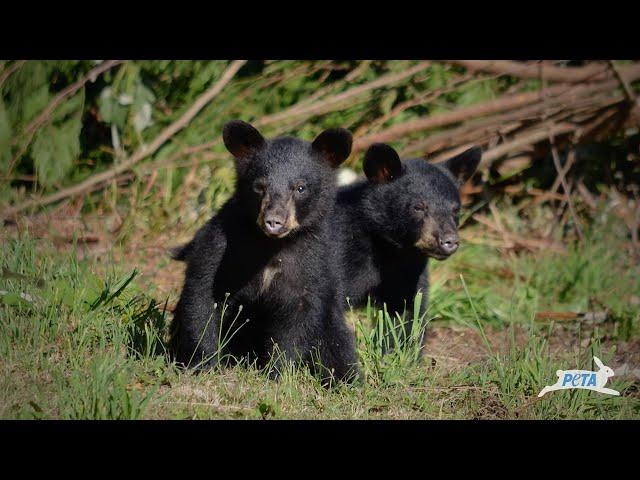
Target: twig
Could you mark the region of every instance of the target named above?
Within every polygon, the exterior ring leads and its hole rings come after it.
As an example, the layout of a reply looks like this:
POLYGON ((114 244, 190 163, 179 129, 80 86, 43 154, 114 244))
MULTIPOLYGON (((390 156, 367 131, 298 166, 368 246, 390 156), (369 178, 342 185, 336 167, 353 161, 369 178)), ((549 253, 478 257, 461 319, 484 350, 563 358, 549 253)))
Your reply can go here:
POLYGON ((486 80, 489 78, 481 78, 469 81, 473 77, 470 75, 463 75, 455 78, 446 86, 436 90, 426 91, 397 105, 388 113, 376 118, 367 125, 363 125, 359 130, 354 133, 355 136, 359 136, 380 126, 400 113, 415 106, 428 104, 430 100, 437 98, 444 94, 455 90, 461 84, 467 82, 466 85, 470 85, 477 82, 486 80))
POLYGON ((582 197, 584 202, 589 206, 589 208, 595 211, 597 209, 598 203, 595 198, 581 180, 577 183, 577 189, 582 197))
POLYGON ((93 189, 98 185, 115 177, 120 173, 129 169, 141 160, 156 152, 163 144, 184 127, 228 84, 238 71, 246 62, 246 60, 234 60, 229 66, 217 82, 200 96, 182 116, 163 130, 149 145, 144 145, 135 152, 127 159, 107 170, 92 176, 77 184, 39 199, 29 200, 8 209, 2 214, 4 218, 12 216, 19 212, 34 206, 44 206, 68 197, 76 195, 93 189))
POLYGON ((3 84, 9 76, 23 66, 26 61, 24 60, 20 60, 13 63, 5 70, 0 73, 0 88, 1 88, 3 84))
POLYGON ((584 242, 584 236, 581 228, 578 222, 578 219, 573 204, 570 193, 562 167, 560 163, 555 143, 554 135, 550 131, 549 136, 549 141, 551 145, 551 150, 554 164, 560 178, 566 198, 569 209, 573 219, 576 231, 581 242, 584 242))
POLYGON ((203 406, 210 407, 222 410, 235 411, 246 411, 244 410, 250 411, 249 408, 230 405, 224 405, 211 403, 201 402, 176 401, 175 401, 168 401, 164 404, 171 404, 193 406, 203 406))
MULTIPOLYGON (((481 165, 485 165, 489 164, 495 160, 511 153, 516 152, 527 146, 537 143, 548 138, 549 132, 548 128, 541 128, 538 126, 535 128, 529 128, 525 134, 518 136, 510 142, 506 142, 484 152, 481 161, 481 165)), ((555 135, 562 135, 573 131, 578 127, 570 123, 561 123, 550 126, 555 135)), ((437 162, 449 157, 453 151, 446 151, 430 159, 430 162, 437 162)))
POLYGON ((301 106, 310 104, 316 101, 323 96, 328 93, 347 83, 351 82, 359 75, 358 72, 360 67, 355 67, 349 75, 342 80, 330 83, 317 90, 312 94, 305 98, 299 101, 295 106, 301 106), (356 72, 356 75, 352 75, 353 72, 356 72))
POLYGON ((494 202, 490 201, 488 205, 492 215, 495 221, 495 225, 497 226, 498 231, 502 236, 505 243, 507 244, 511 243, 511 239, 509 237, 509 233, 506 229, 501 220, 501 217, 494 202))
POLYGON ((576 155, 575 154, 575 149, 571 149, 567 157, 567 160, 564 166, 558 174, 554 182, 554 183, 548 193, 554 194, 557 192, 564 179, 571 168, 575 162, 576 155))
POLYGON ((619 69, 611 59, 608 62, 611 68, 620 82, 624 90, 627 97, 630 102, 635 103, 636 97, 635 93, 629 84, 627 80, 622 74, 619 69))
POLYGON ((593 323, 602 323, 608 318, 608 311, 584 312, 567 312, 545 311, 537 312, 534 319, 537 321, 551 320, 562 321, 567 321, 578 320, 593 323))

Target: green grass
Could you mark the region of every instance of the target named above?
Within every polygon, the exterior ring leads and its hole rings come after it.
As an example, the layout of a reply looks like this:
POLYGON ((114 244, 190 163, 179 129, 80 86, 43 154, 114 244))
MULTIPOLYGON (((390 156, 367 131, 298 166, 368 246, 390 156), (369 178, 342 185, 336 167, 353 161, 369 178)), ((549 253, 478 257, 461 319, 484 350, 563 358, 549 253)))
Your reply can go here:
POLYGON ((0 259, 4 274, 0 284, 0 338, 0 418, 126 419, 161 418, 337 419, 342 418, 532 418, 536 419, 591 418, 640 418, 639 381, 615 377, 609 386, 622 392, 618 398, 587 391, 559 391, 537 399, 540 388, 555 381, 555 371, 560 368, 591 368, 593 354, 610 363, 620 342, 639 342, 640 306, 632 299, 640 295, 640 267, 629 262, 621 241, 611 240, 612 228, 594 225, 583 244, 569 246, 566 255, 549 252, 501 254, 496 248, 466 243, 449 261, 433 263, 429 310, 410 330, 404 327, 407 317, 416 317, 415 304, 407 315, 395 318, 370 306, 347 313, 347 320, 354 323, 364 381, 356 386, 325 389, 307 370, 288 366, 276 382, 250 364, 227 367, 197 375, 179 370, 166 359, 165 346, 171 316, 166 310, 166 300, 154 288, 152 280, 138 274, 136 266, 113 262, 113 255, 99 261, 78 260, 78 248, 64 254, 43 241, 24 236, 5 240, 0 259), (483 355, 448 365, 427 347, 421 360, 421 332, 449 328, 466 334, 455 344, 457 356, 464 354, 469 335, 476 335, 475 349, 483 355), (608 311, 606 323, 535 321, 536 311, 608 311), (558 339, 575 339, 571 347, 553 348, 558 339))

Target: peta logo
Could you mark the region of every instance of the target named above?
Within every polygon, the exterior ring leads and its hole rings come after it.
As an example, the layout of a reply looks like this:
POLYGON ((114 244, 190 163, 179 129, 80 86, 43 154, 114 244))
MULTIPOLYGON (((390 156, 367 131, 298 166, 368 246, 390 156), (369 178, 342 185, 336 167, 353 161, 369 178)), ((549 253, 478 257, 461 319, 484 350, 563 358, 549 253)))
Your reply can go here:
POLYGON ((598 372, 583 370, 557 370, 558 381, 553 385, 544 387, 537 397, 541 397, 548 392, 567 389, 587 389, 596 391, 602 393, 614 395, 621 395, 618 391, 604 387, 610 377, 614 377, 614 371, 609 367, 604 365, 600 359, 594 356, 594 361, 599 368, 598 372))

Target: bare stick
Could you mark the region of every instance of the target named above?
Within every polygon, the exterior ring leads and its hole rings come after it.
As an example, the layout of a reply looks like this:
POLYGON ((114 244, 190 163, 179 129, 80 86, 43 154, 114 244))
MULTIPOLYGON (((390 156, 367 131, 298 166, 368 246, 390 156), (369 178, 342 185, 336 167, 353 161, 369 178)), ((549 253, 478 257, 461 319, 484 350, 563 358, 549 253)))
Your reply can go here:
POLYGON ((322 100, 317 101, 310 104, 296 105, 275 114, 263 117, 253 124, 257 126, 262 126, 276 122, 289 120, 296 117, 305 115, 307 117, 327 112, 331 110, 345 101, 377 88, 393 84, 410 77, 427 68, 432 63, 428 61, 423 61, 400 73, 388 74, 368 83, 360 85, 322 100))
MULTIPOLYGON (((499 60, 449 60, 445 62, 465 67, 467 70, 508 75, 525 79, 539 79, 540 73, 538 63, 530 63, 499 60)), ((582 83, 586 81, 596 81, 609 80, 615 78, 613 74, 606 65, 588 65, 584 67, 560 67, 548 65, 543 65, 544 78, 549 81, 572 83, 582 83)), ((640 64, 636 64, 620 67, 619 73, 626 78, 637 76, 640 71, 640 64)))
POLYGON ((0 87, 1 87, 8 77, 16 71, 23 66, 26 61, 24 60, 20 60, 13 63, 5 70, 0 73, 0 87))
POLYGON ((42 206, 91 190, 97 185, 114 178, 120 173, 129 169, 141 160, 156 152, 165 142, 182 129, 227 85, 239 70, 246 62, 246 60, 235 60, 229 66, 217 82, 200 96, 186 112, 177 120, 164 129, 149 145, 144 145, 135 152, 127 159, 107 170, 92 176, 77 184, 39 199, 33 199, 9 208, 3 213, 2 217, 6 218, 26 209, 36 206, 42 206))
POLYGON ((635 102, 636 98, 635 92, 634 92, 629 83, 618 67, 614 63, 612 60, 609 60, 608 63, 623 87, 624 90, 627 97, 630 102, 635 102))
POLYGON ((377 128, 400 113, 408 109, 418 105, 426 105, 435 99, 446 93, 453 91, 461 84, 467 82, 467 86, 488 79, 492 77, 472 79, 472 75, 463 75, 455 78, 445 87, 434 90, 423 92, 415 97, 405 101, 393 107, 389 113, 382 115, 378 117, 368 124, 362 126, 353 135, 359 136, 377 128))
MULTIPOLYGON (((413 133, 449 125, 473 118, 504 112, 536 103, 541 102, 541 90, 529 92, 512 94, 493 100, 418 119, 395 125, 376 133, 357 139, 354 143, 352 151, 357 152, 365 149, 373 143, 392 141, 413 133)), ((595 84, 581 85, 569 88, 564 85, 557 85, 544 89, 544 95, 554 97, 564 95, 567 102, 572 97, 578 98, 586 95, 608 90, 613 90, 618 86, 618 82, 614 80, 595 84)))
POLYGON ((569 105, 560 97, 557 102, 550 102, 546 105, 536 104, 505 113, 478 119, 473 119, 457 127, 432 134, 423 139, 409 145, 402 150, 402 155, 414 154, 419 152, 428 155, 433 151, 473 141, 483 136, 492 135, 509 130, 514 122, 521 123, 525 121, 540 118, 546 107, 554 110, 548 115, 557 121, 572 116, 574 110, 582 107, 594 109, 609 106, 624 100, 623 94, 610 96, 608 93, 586 98, 569 105))
POLYGON ((581 242, 584 240, 584 237, 576 215, 572 200, 571 199, 569 187, 568 187, 564 173, 565 173, 560 164, 559 158, 556 147, 553 133, 549 132, 549 141, 551 145, 551 151, 555 167, 561 180, 561 182, 569 209, 573 219, 576 231, 581 242))
POLYGON ((567 160, 564 167, 558 174, 554 182, 554 183, 549 191, 550 194, 555 194, 558 190, 564 179, 571 168, 575 162, 576 157, 575 150, 576 149, 572 149, 567 156, 567 160))
MULTIPOLYGON (((510 142, 506 142, 484 152, 482 156, 481 165, 489 164, 495 160, 511 153, 516 152, 527 146, 537 143, 548 138, 549 132, 549 128, 537 128, 517 137, 510 142)), ((560 123, 550 127, 554 135, 562 135, 576 130, 578 126, 568 123, 560 123)), ((449 150, 438 155, 428 160, 431 162, 437 162, 445 159, 449 157, 453 154, 454 150, 449 150)))

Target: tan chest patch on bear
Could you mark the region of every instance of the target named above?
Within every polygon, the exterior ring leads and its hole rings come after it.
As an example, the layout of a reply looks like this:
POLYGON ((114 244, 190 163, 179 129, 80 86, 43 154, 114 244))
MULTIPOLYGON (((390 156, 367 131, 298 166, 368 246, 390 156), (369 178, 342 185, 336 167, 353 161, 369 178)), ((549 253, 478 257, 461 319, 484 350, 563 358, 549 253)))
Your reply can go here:
POLYGON ((260 293, 267 291, 273 281, 274 277, 281 271, 281 259, 277 259, 265 268, 262 273, 262 281, 260 289, 260 293))

